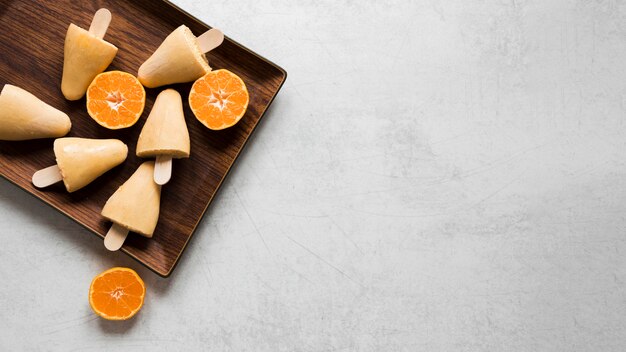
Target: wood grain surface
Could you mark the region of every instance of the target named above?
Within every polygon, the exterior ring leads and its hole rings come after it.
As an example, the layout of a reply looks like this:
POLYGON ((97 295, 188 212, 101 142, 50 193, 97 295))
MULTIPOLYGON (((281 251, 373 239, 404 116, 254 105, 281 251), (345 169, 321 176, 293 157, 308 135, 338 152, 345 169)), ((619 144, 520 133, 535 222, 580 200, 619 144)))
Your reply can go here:
MULTIPOLYGON (((7 179, 75 220, 102 238, 111 224, 100 216, 100 212, 107 199, 135 170, 144 160, 134 156, 137 138, 158 93, 165 88, 147 89, 146 109, 136 126, 120 131, 111 131, 101 127, 87 115, 84 98, 74 102, 66 101, 60 90, 62 71, 64 38, 68 25, 72 23, 87 29, 96 10, 104 6, 112 11, 113 19, 105 39, 119 48, 119 53, 108 70, 121 70, 135 74, 142 62, 146 60, 168 34, 181 24, 185 24, 197 35, 211 28, 167 2, 150 0, 136 1, 108 0, 96 1, 60 1, 4 0, 0 5, 0 18, 3 29, 0 33, 0 49, 2 56, 0 67, 0 86, 9 83, 26 89, 47 103, 65 112, 70 116, 73 126, 68 136, 92 138, 119 138, 129 146, 129 156, 125 163, 113 169, 80 191, 68 195, 61 183, 44 190, 33 188, 30 178, 35 171, 55 163, 52 139, 17 142, 0 142, 0 173, 7 179)), ((131 233, 122 250, 162 276, 170 275, 214 195, 261 118, 286 79, 286 72, 278 66, 227 38, 221 46, 207 55, 212 69, 225 68, 239 75, 246 83, 251 98, 246 114, 235 127, 222 131, 210 131, 200 124, 189 109, 187 99, 191 83, 171 86, 179 91, 183 97, 186 119, 191 139, 191 158, 175 160, 172 180, 162 189, 161 214, 153 239, 148 239, 131 233)))

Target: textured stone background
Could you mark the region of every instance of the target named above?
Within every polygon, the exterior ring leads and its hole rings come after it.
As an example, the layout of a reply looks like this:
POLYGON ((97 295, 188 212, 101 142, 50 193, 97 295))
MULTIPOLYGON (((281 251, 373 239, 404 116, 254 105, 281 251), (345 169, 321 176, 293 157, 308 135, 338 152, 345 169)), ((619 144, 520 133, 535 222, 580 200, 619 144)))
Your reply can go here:
POLYGON ((0 279, 0 351, 46 350, 231 351, 621 351, 626 344, 626 159, 624 114, 626 101, 626 3, 620 1, 518 0, 387 0, 383 1, 321 0, 198 1, 176 0, 181 7, 282 66, 290 73, 286 84, 212 206, 171 279, 161 279, 122 254, 106 254, 100 241, 72 222, 5 181, 0 182, 0 279), (146 305, 136 319, 123 323, 104 322, 92 315, 85 296, 92 276, 116 264, 136 268, 148 285, 146 305))

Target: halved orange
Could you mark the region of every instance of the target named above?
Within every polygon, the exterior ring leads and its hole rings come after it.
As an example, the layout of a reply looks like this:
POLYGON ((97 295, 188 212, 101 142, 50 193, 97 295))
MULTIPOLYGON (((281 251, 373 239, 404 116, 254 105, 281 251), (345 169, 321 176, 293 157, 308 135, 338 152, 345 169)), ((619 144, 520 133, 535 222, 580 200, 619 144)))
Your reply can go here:
POLYGON ((189 96, 189 103, 192 111, 198 120, 208 128, 214 130, 220 130, 233 126, 242 118, 246 111, 249 101, 249 95, 245 84, 242 79, 235 74, 225 69, 212 71, 197 80, 192 87, 189 96))
POLYGON ((145 295, 145 287, 144 283, 137 273, 132 269, 120 267, 116 267, 105 271, 94 278, 91 284, 89 292, 89 304, 96 314, 107 320, 125 320, 134 316, 142 307, 145 295))
POLYGON ((111 71, 102 73, 96 76, 88 88, 86 94, 87 110, 90 116, 99 124, 104 127, 111 129, 118 129, 130 127, 136 123, 141 115, 145 106, 146 94, 143 87, 136 77, 128 73, 119 71, 111 71))

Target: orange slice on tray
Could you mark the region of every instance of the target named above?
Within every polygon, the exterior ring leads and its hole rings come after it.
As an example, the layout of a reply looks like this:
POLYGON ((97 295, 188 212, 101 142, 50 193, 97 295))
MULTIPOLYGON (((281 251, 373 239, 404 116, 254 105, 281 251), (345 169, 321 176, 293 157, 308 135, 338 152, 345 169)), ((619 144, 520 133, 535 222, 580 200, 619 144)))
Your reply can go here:
POLYGON ((246 111, 249 101, 249 95, 245 84, 242 79, 233 73, 224 69, 209 72, 209 73, 195 81, 191 89, 189 96, 189 103, 192 111, 198 120, 208 128, 214 130, 220 130, 233 126, 242 118, 246 111))
POLYGON ((104 272, 95 277, 91 284, 89 292, 89 303, 96 314, 105 319, 110 320, 125 320, 134 316, 142 307, 145 295, 145 286, 143 281, 134 270, 127 268, 119 267, 115 267, 104 272))
POLYGON ((112 71, 102 73, 96 76, 88 88, 86 93, 87 109, 90 116, 99 124, 104 127, 111 129, 117 129, 126 128, 134 125, 138 120, 144 110, 146 95, 144 88, 135 76, 121 71, 112 71))

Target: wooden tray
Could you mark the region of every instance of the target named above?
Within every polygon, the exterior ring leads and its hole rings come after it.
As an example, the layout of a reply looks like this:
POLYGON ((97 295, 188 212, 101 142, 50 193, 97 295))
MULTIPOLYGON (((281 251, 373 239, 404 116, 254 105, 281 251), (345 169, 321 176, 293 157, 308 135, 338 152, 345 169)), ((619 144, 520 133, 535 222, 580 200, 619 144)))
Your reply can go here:
MULTIPOLYGON (((135 156, 136 140, 157 95, 163 89, 146 89, 147 99, 144 114, 135 126, 121 131, 109 131, 96 124, 87 114, 84 99, 74 102, 65 101, 60 91, 65 33, 70 22, 87 29, 96 10, 104 6, 112 11, 113 19, 105 39, 119 48, 119 53, 108 70, 121 70, 135 74, 141 63, 147 59, 169 33, 181 24, 186 24, 197 36, 211 28, 167 1, 142 0, 56 1, 5 0, 0 3, 0 51, 2 55, 0 67, 0 88, 6 83, 14 84, 31 92, 47 103, 67 113, 71 118, 73 126, 69 136, 122 139, 129 147, 129 156, 126 162, 110 171, 79 192, 68 194, 60 183, 43 191, 33 188, 30 177, 37 170, 55 163, 52 139, 20 142, 0 142, 0 175, 68 216, 102 238, 111 224, 100 216, 101 209, 110 195, 133 173, 143 160, 135 156)), ((175 160, 172 180, 162 188, 161 214, 153 239, 148 239, 131 233, 122 250, 160 275, 166 277, 170 275, 213 197, 263 115, 286 79, 286 73, 282 68, 227 38, 221 46, 208 54, 209 63, 213 69, 225 68, 239 75, 246 83, 250 96, 250 103, 246 114, 235 127, 222 131, 209 131, 196 120, 186 102, 191 84, 173 85, 183 96, 186 119, 191 139, 191 155, 189 159, 175 160)))

